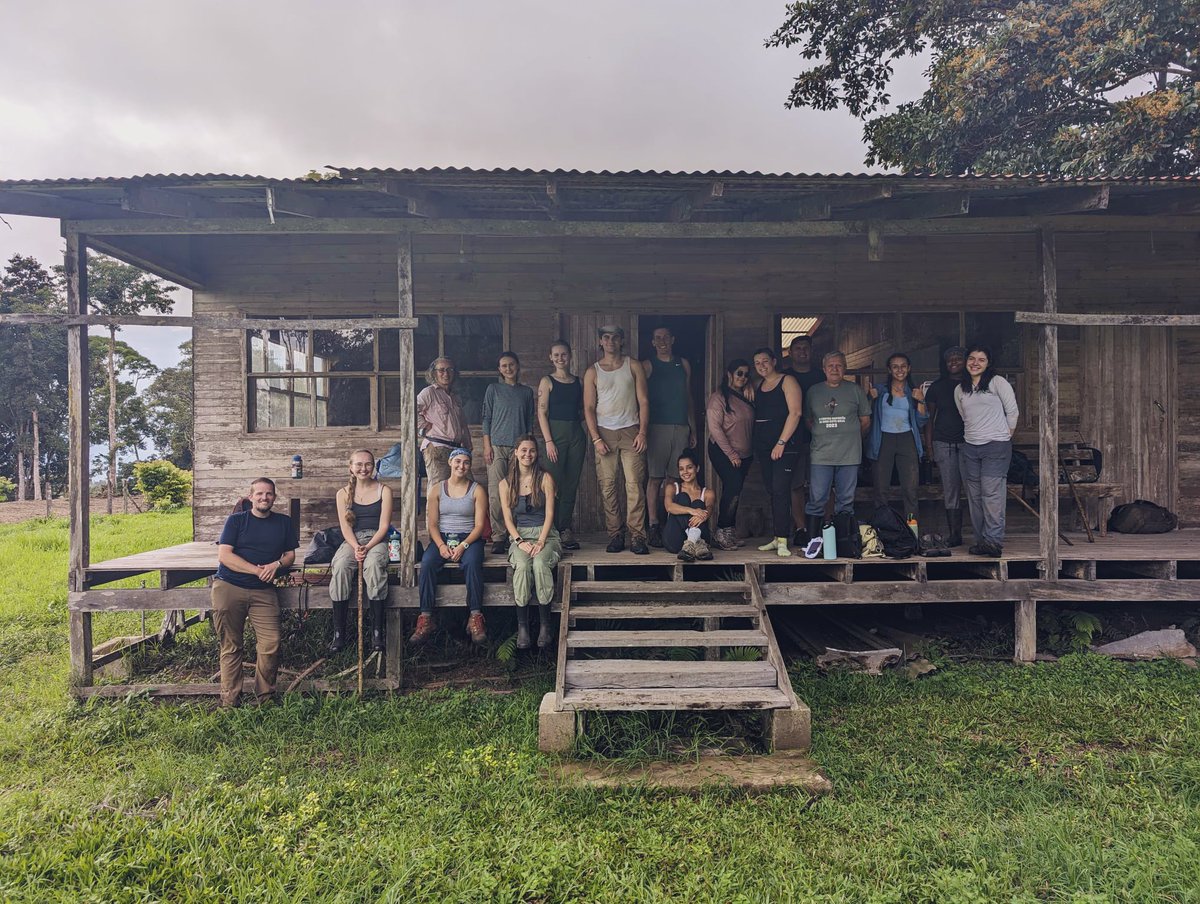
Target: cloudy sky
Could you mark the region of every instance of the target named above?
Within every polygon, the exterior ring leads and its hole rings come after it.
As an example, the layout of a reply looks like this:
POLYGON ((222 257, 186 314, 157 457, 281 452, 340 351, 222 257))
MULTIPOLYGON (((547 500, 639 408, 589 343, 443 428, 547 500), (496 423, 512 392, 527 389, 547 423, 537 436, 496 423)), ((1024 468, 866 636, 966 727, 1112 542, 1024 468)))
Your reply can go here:
MULTIPOLYGON (((0 42, 0 179, 117 176, 151 173, 227 172, 291 178, 323 165, 412 167, 432 166, 824 172, 864 172, 861 124, 841 112, 789 111, 782 104, 802 62, 793 51, 764 49, 763 41, 785 18, 782 0, 659 0, 392 2, 281 0, 178 2, 119 0, 98 4, 5 0, 0 42)), ((17 252, 55 263, 62 258, 56 222, 6 216, 0 226, 0 261, 17 252)), ((130 330, 125 338, 163 364, 186 332, 130 330)), ((902 70, 893 95, 899 101, 920 90, 919 65, 902 70)))

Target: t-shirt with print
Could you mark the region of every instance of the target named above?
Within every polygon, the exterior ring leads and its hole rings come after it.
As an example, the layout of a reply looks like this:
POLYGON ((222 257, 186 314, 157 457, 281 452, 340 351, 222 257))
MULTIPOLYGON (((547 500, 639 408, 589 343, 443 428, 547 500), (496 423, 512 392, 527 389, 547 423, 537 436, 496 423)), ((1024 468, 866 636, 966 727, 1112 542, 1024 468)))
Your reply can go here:
POLYGON ((871 404, 865 392, 856 383, 844 382, 833 388, 823 381, 810 389, 805 400, 806 416, 812 423, 811 463, 823 465, 859 465, 862 459, 862 436, 859 417, 871 415, 871 404))
MULTIPOLYGON (((291 517, 273 511, 265 518, 256 517, 250 510, 233 514, 226 519, 218 544, 232 546, 234 553, 254 565, 269 564, 296 547, 291 517)), ((274 585, 262 582, 255 574, 244 574, 220 565, 216 577, 224 582, 248 589, 260 589, 269 588, 274 585)))

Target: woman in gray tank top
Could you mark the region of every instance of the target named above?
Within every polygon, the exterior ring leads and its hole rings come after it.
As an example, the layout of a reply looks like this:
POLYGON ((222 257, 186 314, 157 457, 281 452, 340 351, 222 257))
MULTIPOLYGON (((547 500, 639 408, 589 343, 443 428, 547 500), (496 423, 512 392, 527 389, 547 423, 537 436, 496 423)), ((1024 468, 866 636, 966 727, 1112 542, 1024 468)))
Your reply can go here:
POLYGON ((554 589, 554 569, 561 557, 560 536, 554 525, 556 487, 553 476, 541 467, 535 436, 526 435, 519 438, 514 449, 508 475, 498 486, 503 518, 513 541, 509 549, 509 561, 513 568, 513 587, 518 616, 517 649, 530 649, 528 604, 535 588, 539 606, 539 649, 550 645, 549 619, 554 589))
POLYGON ((410 644, 421 645, 429 639, 435 627, 433 610, 436 596, 437 576, 446 562, 457 564, 464 572, 469 612, 467 631, 474 644, 486 643, 486 629, 482 613, 482 566, 484 553, 482 537, 487 519, 487 492, 471 477, 471 452, 464 448, 456 448, 449 453, 450 477, 445 481, 433 483, 428 491, 426 512, 429 541, 422 558, 419 575, 420 614, 410 644))

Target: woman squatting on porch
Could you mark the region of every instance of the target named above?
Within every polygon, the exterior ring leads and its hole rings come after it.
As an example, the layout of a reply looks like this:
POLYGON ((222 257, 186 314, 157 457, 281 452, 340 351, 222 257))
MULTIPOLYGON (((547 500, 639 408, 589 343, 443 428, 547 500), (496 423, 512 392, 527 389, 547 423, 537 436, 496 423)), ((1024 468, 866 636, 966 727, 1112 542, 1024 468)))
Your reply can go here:
POLYGON ((328 650, 337 653, 346 646, 346 624, 350 599, 357 596, 358 573, 361 566, 371 613, 371 646, 373 651, 383 651, 385 646, 384 605, 388 597, 388 576, 387 535, 391 525, 393 498, 391 489, 373 477, 376 465, 374 455, 368 450, 357 450, 351 454, 349 464, 350 482, 336 493, 336 507, 343 540, 332 560, 329 592, 333 610, 333 636, 328 650))
POLYGON ((698 455, 690 450, 677 457, 679 480, 665 482, 663 493, 667 518, 663 533, 664 547, 670 552, 677 553, 680 561, 711 560, 713 556, 708 545, 711 540, 708 527, 716 497, 700 483, 698 455))
POLYGON ((486 643, 486 629, 481 609, 483 591, 482 568, 484 553, 482 537, 487 519, 487 492, 471 478, 471 452, 461 447, 450 451, 448 461, 450 476, 444 481, 431 483, 427 496, 427 524, 429 543, 424 552, 419 575, 420 614, 410 644, 420 645, 428 641, 435 628, 434 609, 438 574, 446 562, 457 563, 464 571, 469 612, 467 631, 474 644, 486 643))
POLYGON ((539 609, 538 648, 544 648, 550 645, 550 612, 554 589, 554 570, 561 557, 560 536, 554 525, 555 479, 540 465, 538 445, 534 436, 526 435, 519 438, 514 449, 508 474, 498 485, 503 518, 510 537, 509 561, 513 568, 512 584, 517 612, 518 629, 517 649, 530 649, 529 607, 532 591, 536 590, 539 609))

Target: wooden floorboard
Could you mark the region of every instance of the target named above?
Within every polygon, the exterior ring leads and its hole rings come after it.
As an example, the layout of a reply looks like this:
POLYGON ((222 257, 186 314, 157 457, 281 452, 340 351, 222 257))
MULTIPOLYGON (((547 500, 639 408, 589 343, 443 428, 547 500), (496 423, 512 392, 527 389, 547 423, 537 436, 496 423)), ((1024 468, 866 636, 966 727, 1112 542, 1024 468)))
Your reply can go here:
POLYGON ((569 689, 563 694, 562 707, 567 710, 735 710, 776 709, 788 708, 788 698, 776 688, 764 687, 742 688, 652 688, 617 690, 569 689))
POLYGON ((598 659, 594 660, 571 660, 567 662, 565 677, 567 689, 697 688, 777 687, 777 674, 775 668, 770 662, 710 662, 702 661, 686 662, 625 659, 598 659))
POLYGON ((728 630, 706 631, 667 630, 661 631, 571 631, 567 637, 568 649, 602 648, 738 647, 742 646, 761 647, 767 643, 766 635, 760 630, 728 630))
POLYGON ((573 619, 653 619, 676 618, 755 618, 760 614, 755 606, 733 603, 643 603, 629 602, 589 604, 576 601, 571 605, 570 614, 573 619))

